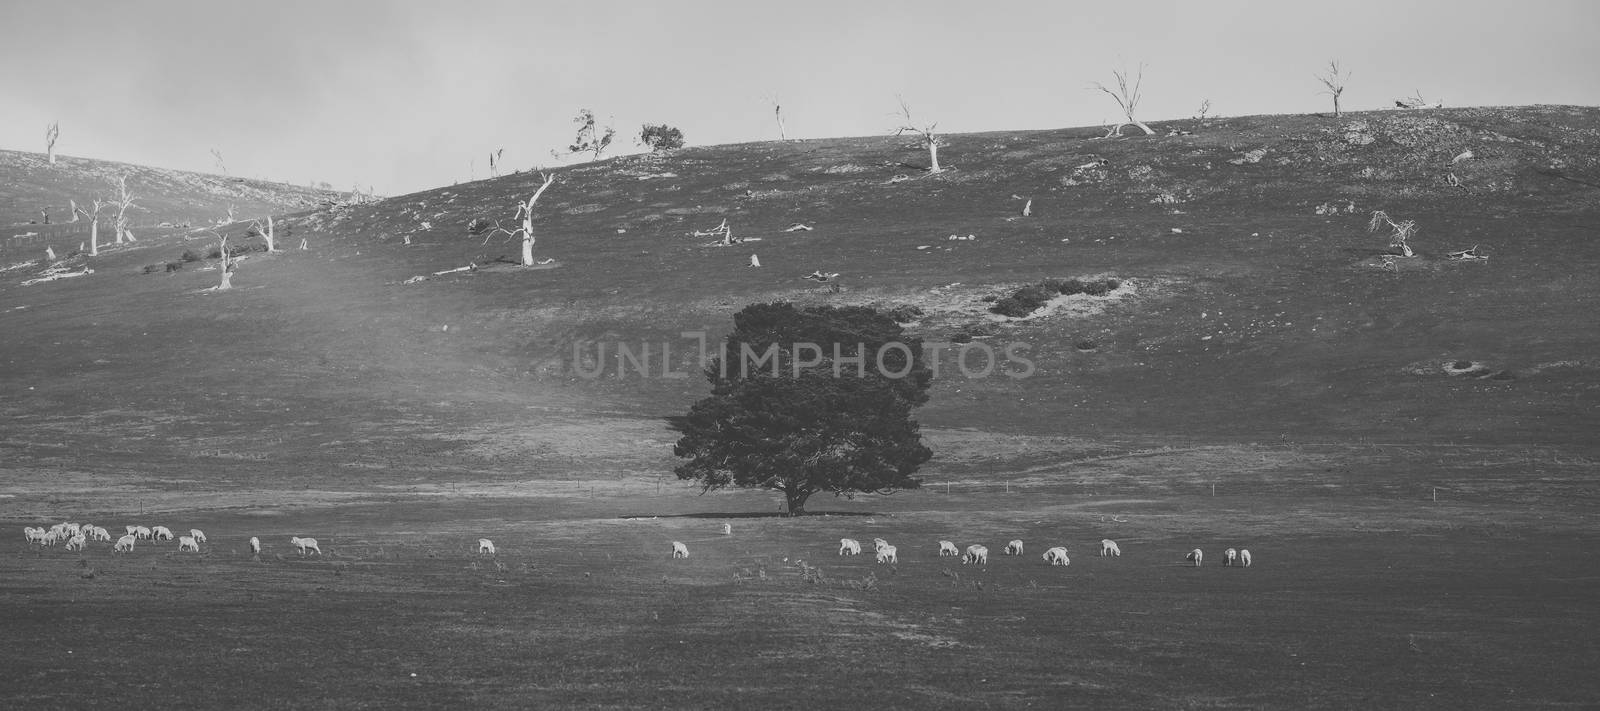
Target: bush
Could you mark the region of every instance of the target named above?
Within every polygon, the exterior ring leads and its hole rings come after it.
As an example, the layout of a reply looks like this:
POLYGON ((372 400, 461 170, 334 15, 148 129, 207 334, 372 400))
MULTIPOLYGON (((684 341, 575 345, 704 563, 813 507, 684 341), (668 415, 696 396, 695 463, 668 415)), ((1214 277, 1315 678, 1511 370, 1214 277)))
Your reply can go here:
POLYGON ((202 260, 201 256, 190 250, 186 250, 181 256, 180 259, 185 262, 196 262, 202 260))
POLYGON ((914 305, 902 305, 893 308, 887 312, 888 316, 898 323, 907 323, 915 321, 924 315, 923 310, 914 305))
POLYGON ((683 147, 685 142, 682 132, 677 128, 662 124, 656 125, 644 124, 638 140, 653 151, 669 150, 683 147))
POLYGON ((1030 285, 1018 289, 1013 295, 1000 299, 990 308, 991 312, 1011 317, 1021 317, 1030 314, 1038 309, 1055 296, 1055 292, 1048 289, 1043 285, 1030 285))

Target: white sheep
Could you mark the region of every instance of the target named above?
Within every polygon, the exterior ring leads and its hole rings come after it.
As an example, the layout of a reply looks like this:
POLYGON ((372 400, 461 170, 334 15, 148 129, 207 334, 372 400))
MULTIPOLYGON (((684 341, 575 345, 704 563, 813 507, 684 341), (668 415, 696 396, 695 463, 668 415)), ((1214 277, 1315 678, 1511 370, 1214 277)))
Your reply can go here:
POLYGON ((1195 567, 1199 567, 1202 565, 1203 553, 1201 549, 1197 548, 1188 553, 1186 557, 1187 560, 1192 560, 1195 567))
POLYGON ((939 557, 952 556, 959 556, 960 552, 954 542, 947 540, 941 540, 939 543, 939 557))
POLYGON ((847 538, 841 538, 838 555, 859 555, 861 552, 861 543, 855 539, 847 538))
POLYGON ((164 526, 155 526, 151 531, 151 536, 152 540, 173 540, 174 536, 171 530, 164 526))
POLYGON ((876 554, 876 562, 881 564, 886 563, 897 564, 897 549, 895 546, 886 544, 877 549, 876 554))
POLYGON ((1252 557, 1250 551, 1247 549, 1240 549, 1239 554, 1239 558, 1240 562, 1243 567, 1250 567, 1252 563, 1252 557))
POLYGON ((89 536, 90 540, 109 542, 113 541, 110 534, 106 529, 102 527, 94 526, 89 536))
POLYGON ((30 544, 37 542, 41 542, 46 533, 45 529, 33 527, 23 527, 26 542, 30 544))
POLYGON ((186 550, 191 550, 197 553, 199 552, 199 545, 197 539, 192 536, 183 536, 178 538, 178 551, 182 552, 186 550))
POLYGON ((203 531, 196 529, 190 529, 189 533, 192 538, 201 543, 207 543, 207 538, 203 531))
POLYGON ((1043 559, 1053 566, 1066 566, 1070 565, 1070 560, 1068 556, 1068 550, 1064 547, 1059 546, 1048 549, 1043 555, 1043 559))
POLYGON ((485 554, 492 555, 496 555, 496 549, 492 540, 485 538, 480 538, 478 544, 478 553, 481 555, 485 554))
POLYGON ((41 545, 48 546, 55 546, 61 539, 61 535, 56 529, 50 529, 52 530, 45 531, 40 540, 41 545))
POLYGON ((307 550, 315 550, 319 556, 322 554, 317 540, 314 538, 290 537, 291 544, 298 547, 300 555, 305 555, 307 550))
POLYGON ((689 552, 686 545, 684 543, 677 541, 672 541, 672 558, 685 558, 689 557, 689 552))
POLYGON ((724 523, 722 529, 723 535, 732 535, 732 530, 731 523, 724 523))
POLYGON ((259 556, 260 552, 260 542, 259 538, 254 536, 249 539, 249 545, 253 556, 259 556))
POLYGON ((1003 555, 1012 555, 1019 556, 1023 554, 1024 545, 1022 540, 1018 539, 1009 542, 1005 547, 1003 551, 1003 555))
POLYGON ((1099 554, 1102 557, 1108 557, 1113 556, 1120 557, 1121 553, 1120 548, 1114 540, 1108 539, 1101 539, 1099 554))
POLYGON ((137 537, 132 534, 121 536, 114 545, 113 552, 125 552, 132 553, 137 537))
POLYGON ((147 540, 152 538, 152 531, 150 528, 142 526, 135 526, 132 534, 138 539, 145 539, 147 540))
POLYGON ((126 525, 125 528, 127 534, 137 536, 140 527, 136 525, 126 525))
POLYGON ((1223 565, 1226 567, 1236 564, 1238 561, 1238 554, 1235 548, 1229 548, 1224 551, 1223 558, 1223 565))
POLYGON ((66 541, 65 550, 73 550, 82 551, 86 543, 86 538, 81 532, 77 535, 74 535, 66 541))
POLYGON ((966 564, 970 563, 987 564, 988 549, 984 545, 974 544, 968 546, 965 554, 962 558, 962 563, 966 564))
POLYGON ((885 539, 879 538, 874 538, 874 544, 875 550, 880 550, 889 545, 889 544, 885 539))

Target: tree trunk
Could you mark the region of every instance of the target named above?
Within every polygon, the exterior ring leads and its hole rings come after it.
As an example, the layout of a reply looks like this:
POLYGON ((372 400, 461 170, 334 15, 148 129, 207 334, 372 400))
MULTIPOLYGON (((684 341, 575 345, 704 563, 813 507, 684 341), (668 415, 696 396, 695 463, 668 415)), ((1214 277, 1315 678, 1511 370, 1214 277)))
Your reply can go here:
POLYGON ((267 223, 264 235, 269 253, 274 253, 278 251, 275 246, 274 223, 270 214, 267 218, 267 223))
POLYGON ((811 490, 803 488, 791 488, 783 490, 786 499, 786 503, 789 516, 799 516, 805 514, 804 506, 806 501, 813 492, 811 490))
POLYGON ((1156 133, 1152 129, 1142 122, 1137 120, 1131 120, 1131 123, 1141 129, 1147 135, 1153 135, 1156 133))
POLYGON ((91 226, 90 254, 93 256, 98 256, 98 220, 96 219, 91 222, 91 226))
POLYGON ((1342 115, 1340 104, 1340 99, 1338 94, 1334 94, 1333 98, 1335 118, 1339 118, 1343 116, 1342 115))
POLYGON ((937 153, 939 145, 937 141, 929 140, 928 145, 930 156, 930 164, 929 173, 938 173, 942 171, 938 161, 938 157, 937 153))
POLYGON ((534 265, 533 250, 535 243, 535 238, 532 232, 531 209, 528 214, 524 219, 522 225, 523 232, 522 249, 522 263, 525 267, 534 265))

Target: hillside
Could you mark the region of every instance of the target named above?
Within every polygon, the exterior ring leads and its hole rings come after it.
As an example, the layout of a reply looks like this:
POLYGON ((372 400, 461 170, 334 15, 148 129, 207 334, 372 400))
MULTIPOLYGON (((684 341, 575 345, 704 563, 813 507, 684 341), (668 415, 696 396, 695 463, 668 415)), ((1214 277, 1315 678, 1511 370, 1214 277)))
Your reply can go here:
POLYGON ((29 230, 40 232, 41 211, 48 211, 52 225, 59 229, 72 219, 69 200, 86 209, 94 198, 109 199, 116 195, 115 179, 125 177, 136 206, 129 218, 131 223, 142 226, 164 223, 212 224, 226 216, 231 204, 239 219, 310 209, 337 196, 333 191, 259 180, 163 169, 131 164, 58 155, 56 165, 48 164, 45 154, 0 150, 0 229, 13 228, 0 239, 29 230))
POLYGON ((276 254, 241 223, 218 228, 243 256, 222 292, 213 229, 142 232, 139 241, 46 263, 38 248, 0 253, 0 519, 0 627, 7 631, 8 706, 283 706, 650 708, 1492 708, 1595 705, 1600 584, 1598 510, 1600 354, 1600 108, 1542 106, 1235 118, 1154 124, 1161 136, 1106 140, 1093 128, 945 136, 941 174, 925 175, 923 148, 884 136, 701 147, 562 168, 533 211, 536 267, 513 264, 520 245, 473 223, 511 224, 541 179, 526 173, 377 201, 280 214, 276 254), (722 337, 745 304, 776 299, 893 308, 910 334, 945 346, 928 404, 915 412, 934 458, 917 473, 925 486, 890 496, 812 497, 802 518, 775 516, 780 497, 761 489, 710 493, 673 478, 673 420, 710 389, 697 372, 698 343, 722 337), (164 525, 193 541, 90 541, 77 551, 26 540, 88 520, 108 526, 164 525), (1046 279, 1093 281, 1106 291, 1057 296, 1023 319, 989 310, 1046 279), (1368 225, 1377 210, 1410 231, 1410 258, 1368 225), (898 545, 895 559, 837 553, 845 539, 898 545), (962 562, 938 553, 942 540, 994 551, 962 562), (1041 553, 1067 547, 1071 566, 1048 564, 1041 553), (1252 552, 1253 566, 1225 565, 1234 549, 1252 552), (726 221, 737 244, 706 234, 726 221))
POLYGON ((309 249, 254 256, 239 268, 231 294, 209 294, 216 272, 142 273, 196 246, 175 237, 95 259, 91 277, 20 287, 41 265, 11 266, 0 283, 0 322, 7 333, 4 394, 13 454, 88 462, 122 451, 141 466, 189 458, 208 441, 257 465, 391 463, 428 471, 577 476, 598 467, 655 477, 671 462, 668 418, 706 392, 700 377, 584 377, 573 365, 575 343, 592 355, 596 343, 671 346, 674 372, 693 373, 694 329, 719 337, 743 304, 774 299, 919 307, 925 314, 909 330, 926 339, 1025 344, 1036 370, 1027 377, 962 378, 951 350, 922 419, 940 454, 927 470, 934 479, 990 470, 1057 471, 1087 452, 1191 443, 1370 442, 1589 444, 1599 420, 1594 402, 1600 257, 1591 228, 1600 205, 1600 110, 1567 106, 1308 116, 1261 116, 1156 125, 1183 135, 1100 140, 1097 128, 948 136, 942 175, 922 176, 926 153, 902 139, 874 137, 704 147, 602 161, 562 170, 536 209, 537 257, 554 263, 530 269, 490 261, 516 255, 518 245, 467 233, 476 217, 507 223, 538 180, 526 173, 316 213, 284 223, 309 249), (989 314, 985 300, 1039 279, 1115 275, 1125 286, 1106 297, 1071 296, 1047 316, 1016 320, 989 314), (1386 259, 1388 240, 1366 228, 1372 210, 1418 223, 1414 259, 1386 259), (725 221, 744 242, 726 248, 693 234, 725 221), (117 424, 61 450, 76 428, 117 424), (1488 260, 1452 261, 1447 253, 1476 247, 1488 260), (840 275, 826 285, 801 278, 815 270, 840 275), (412 280, 475 262, 482 269, 412 280))

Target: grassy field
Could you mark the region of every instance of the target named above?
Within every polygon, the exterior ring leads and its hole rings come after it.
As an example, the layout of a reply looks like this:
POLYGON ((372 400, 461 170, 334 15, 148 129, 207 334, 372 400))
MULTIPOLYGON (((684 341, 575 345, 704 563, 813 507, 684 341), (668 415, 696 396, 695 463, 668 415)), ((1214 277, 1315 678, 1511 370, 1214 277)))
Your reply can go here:
POLYGON ((506 220, 539 180, 527 173, 289 218, 306 250, 250 254, 221 294, 214 259, 146 273, 215 237, 163 233, 79 262, 91 275, 23 286, 51 265, 29 260, 0 264, 0 527, 1 705, 8 707, 661 707, 1520 708, 1600 705, 1598 550, 1600 252, 1591 237, 1600 207, 1600 110, 1572 106, 1221 119, 1155 126, 1193 134, 1103 142, 1096 128, 952 136, 942 175, 922 176, 918 150, 881 137, 705 147, 564 168, 536 211, 538 269, 495 262, 519 246, 466 233, 473 218, 506 220), (949 351, 929 404, 917 413, 933 452, 921 490, 855 500, 813 498, 807 518, 774 517, 780 498, 761 492, 700 493, 673 478, 669 419, 708 391, 704 380, 582 370, 598 345, 671 344, 671 371, 693 373, 694 332, 716 340, 745 303, 774 300, 922 308, 907 330, 926 340, 1028 345, 1030 377, 963 378, 949 351), (97 543, 81 554, 26 545, 19 527, 66 521, 203 528, 212 540, 200 555, 143 542, 128 556, 97 543), (1003 319, 984 301, 1046 278, 1117 276, 1125 286, 1103 297, 1065 297, 1037 318, 1003 319), (1414 259, 1395 259, 1366 221, 1375 209, 1420 224, 1414 259), (843 536, 896 543, 899 565, 834 555, 843 536), (938 539, 990 547, 987 567, 935 556, 938 539), (726 220, 746 241, 726 248, 693 233, 726 220), (302 559, 288 543, 291 535, 318 537, 326 554, 302 559), (1221 567, 1226 547, 1250 548, 1251 569, 1221 567), (1073 564, 1050 568, 1038 554, 1065 544, 1073 564), (1093 556, 1104 537, 1121 542, 1122 558, 1093 556), (1028 543, 1020 559, 998 555, 1013 537, 1028 543), (498 557, 475 555, 478 537, 494 539, 498 557), (814 270, 841 273, 827 285, 800 279, 814 270), (690 559, 669 559, 672 540, 688 543, 690 559), (1475 244, 1488 261, 1449 259, 1475 244), (1183 559, 1196 546, 1208 555, 1200 569, 1183 559))

